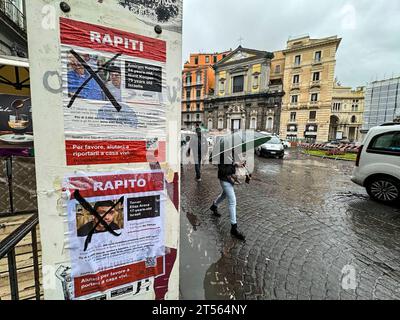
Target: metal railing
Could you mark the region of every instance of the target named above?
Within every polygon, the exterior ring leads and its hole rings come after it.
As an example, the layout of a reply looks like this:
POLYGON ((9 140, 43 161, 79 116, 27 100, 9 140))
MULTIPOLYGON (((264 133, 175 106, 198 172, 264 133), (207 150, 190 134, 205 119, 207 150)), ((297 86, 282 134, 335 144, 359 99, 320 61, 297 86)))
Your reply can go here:
POLYGON ((40 300, 41 291, 40 290, 40 280, 38 252, 38 245, 36 229, 38 222, 38 215, 37 213, 27 220, 17 229, 6 238, 0 242, 0 259, 1 259, 7 256, 8 262, 8 269, 10 286, 11 298, 13 300, 19 300, 19 293, 18 278, 16 256, 16 246, 31 232, 32 242, 33 264, 34 271, 35 295, 36 300, 40 300))
POLYGON ((26 30, 26 21, 24 13, 10 0, 0 0, 0 11, 1 11, 22 30, 25 32, 26 30))

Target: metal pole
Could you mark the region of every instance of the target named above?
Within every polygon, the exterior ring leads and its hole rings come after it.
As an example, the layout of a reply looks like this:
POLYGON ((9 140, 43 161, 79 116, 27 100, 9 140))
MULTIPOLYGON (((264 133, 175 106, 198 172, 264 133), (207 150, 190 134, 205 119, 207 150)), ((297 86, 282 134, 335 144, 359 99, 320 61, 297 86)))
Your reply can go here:
POLYGON ((17 269, 15 253, 15 248, 13 248, 8 254, 8 260, 9 278, 11 293, 11 299, 14 300, 19 300, 18 280, 17 277, 17 269))
POLYGON ((14 213, 13 197, 12 180, 12 157, 10 157, 6 159, 6 169, 8 181, 9 193, 9 200, 11 215, 15 214, 14 213))
POLYGON ((31 234, 32 240, 33 263, 34 268, 34 272, 35 290, 36 300, 40 300, 40 290, 39 271, 39 266, 38 253, 37 238, 36 227, 34 227, 31 234))

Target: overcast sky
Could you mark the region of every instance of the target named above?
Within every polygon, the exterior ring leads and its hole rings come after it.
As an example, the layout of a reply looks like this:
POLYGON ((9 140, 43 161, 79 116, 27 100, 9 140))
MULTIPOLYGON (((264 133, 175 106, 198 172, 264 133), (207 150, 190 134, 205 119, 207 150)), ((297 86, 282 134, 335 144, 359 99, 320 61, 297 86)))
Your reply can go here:
POLYGON ((337 35, 343 39, 337 55, 336 76, 342 84, 357 87, 373 80, 387 78, 393 76, 400 76, 400 0, 243 0, 184 0, 183 60, 187 61, 191 52, 213 52, 236 48, 239 44, 239 39, 244 38, 242 46, 261 50, 270 51, 284 49, 289 37, 308 34, 313 38, 337 35))

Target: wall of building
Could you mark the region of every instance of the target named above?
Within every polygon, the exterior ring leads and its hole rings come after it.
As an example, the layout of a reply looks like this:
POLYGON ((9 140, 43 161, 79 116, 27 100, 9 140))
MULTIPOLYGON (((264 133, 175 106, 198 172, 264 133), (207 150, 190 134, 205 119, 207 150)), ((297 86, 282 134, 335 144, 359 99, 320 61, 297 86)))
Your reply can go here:
POLYGON ((283 51, 285 58, 284 83, 284 89, 285 95, 283 99, 280 134, 284 137, 290 136, 299 139, 308 139, 318 141, 327 141, 329 136, 332 97, 335 74, 336 58, 336 52, 341 40, 336 37, 332 37, 321 39, 311 39, 308 37, 291 40, 287 42, 287 49, 283 51), (294 123, 290 121, 290 116, 291 112, 296 112, 296 118, 297 132, 289 132, 288 125, 294 123), (313 81, 313 75, 316 71, 320 73, 320 81, 313 81), (310 98, 313 93, 318 94, 318 102, 312 102, 310 98), (299 82, 297 86, 293 84, 294 75, 299 75, 299 82), (316 116, 315 121, 309 118, 311 111, 316 111, 316 116), (321 60, 316 62, 315 53, 321 51, 321 60), (295 65, 295 57, 300 55, 301 61, 299 65, 295 65), (297 94, 298 98, 297 103, 292 103, 292 96, 297 94), (305 131, 311 126, 316 132, 312 130, 308 133, 305 131))
POLYGON ((182 94, 182 127, 189 129, 193 129, 197 123, 205 123, 204 113, 205 105, 205 100, 208 96, 213 94, 215 85, 215 73, 213 67, 212 67, 215 61, 217 62, 223 59, 229 52, 224 53, 206 54, 191 54, 189 61, 186 62, 182 74, 183 89, 182 94), (200 96, 196 95, 199 89, 200 96), (188 82, 187 78, 190 78, 190 85, 188 82), (198 74, 200 78, 198 82, 198 74), (189 91, 191 95, 187 95, 189 91))
POLYGON ((367 131, 371 128, 388 122, 392 122, 396 116, 400 116, 400 77, 396 78, 373 82, 367 86, 365 96, 365 108, 364 117, 363 132, 367 131))
POLYGON ((335 86, 334 88, 332 102, 332 117, 336 117, 335 121, 337 121, 337 126, 333 126, 334 121, 331 122, 330 140, 335 140, 337 137, 336 133, 342 133, 342 139, 347 140, 361 142, 362 136, 360 131, 361 131, 363 123, 364 105, 364 88, 362 87, 354 90, 350 87, 335 86))
POLYGON ((10 55, 14 56, 27 57, 27 43, 25 17, 25 6, 23 0, 12 1, 6 0, 9 2, 4 2, 0 7, 0 55, 10 55))

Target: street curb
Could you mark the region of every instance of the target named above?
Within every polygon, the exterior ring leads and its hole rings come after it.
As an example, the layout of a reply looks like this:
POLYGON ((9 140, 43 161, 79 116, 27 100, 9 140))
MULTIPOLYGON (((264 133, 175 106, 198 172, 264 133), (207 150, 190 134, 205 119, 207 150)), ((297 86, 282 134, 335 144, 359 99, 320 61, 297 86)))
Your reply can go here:
POLYGON ((319 158, 332 160, 339 161, 356 162, 355 160, 345 159, 337 158, 333 158, 325 156, 315 155, 309 154, 303 151, 301 151, 302 154, 314 157, 318 157, 319 158))

